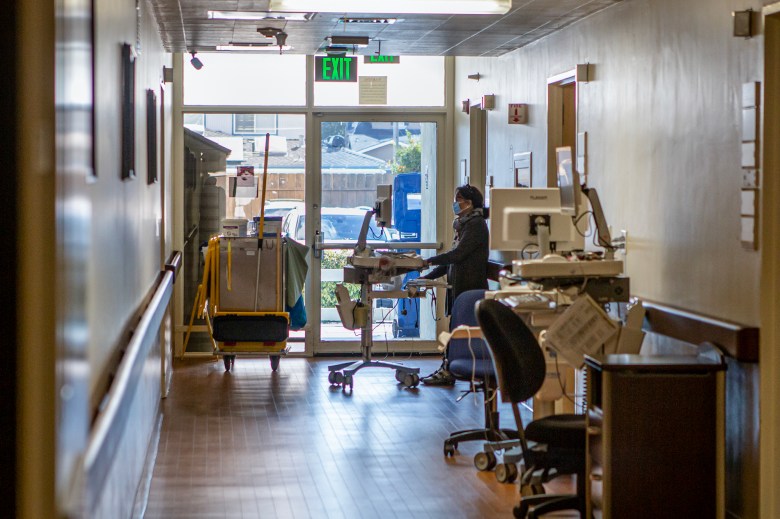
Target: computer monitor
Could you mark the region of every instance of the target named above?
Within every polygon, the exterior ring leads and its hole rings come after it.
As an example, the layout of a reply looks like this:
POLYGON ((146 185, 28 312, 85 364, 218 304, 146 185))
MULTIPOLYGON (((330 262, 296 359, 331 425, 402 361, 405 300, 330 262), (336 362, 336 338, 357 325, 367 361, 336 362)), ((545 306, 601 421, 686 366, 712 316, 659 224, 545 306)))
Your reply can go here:
POLYGON ((543 224, 549 229, 549 241, 551 248, 557 251, 574 250, 582 240, 574 226, 572 217, 561 214, 560 190, 556 188, 493 188, 490 192, 491 207, 490 214, 490 249, 501 251, 522 251, 532 244, 540 245, 540 251, 546 254, 544 244, 540 244, 539 224, 543 224))
POLYGON ((558 186, 560 190, 561 206, 561 213, 568 216, 576 217, 578 214, 578 209, 580 194, 579 176, 573 165, 571 147, 567 146, 556 148, 557 178, 558 186))
POLYGON ((380 227, 390 227, 392 220, 392 185, 377 185, 377 196, 374 208, 374 216, 377 223, 380 227))
POLYGON ((363 252, 366 248, 367 237, 372 215, 379 227, 391 227, 392 217, 392 185, 377 185, 376 191, 377 195, 373 210, 366 211, 363 223, 358 238, 356 249, 359 252, 363 252))

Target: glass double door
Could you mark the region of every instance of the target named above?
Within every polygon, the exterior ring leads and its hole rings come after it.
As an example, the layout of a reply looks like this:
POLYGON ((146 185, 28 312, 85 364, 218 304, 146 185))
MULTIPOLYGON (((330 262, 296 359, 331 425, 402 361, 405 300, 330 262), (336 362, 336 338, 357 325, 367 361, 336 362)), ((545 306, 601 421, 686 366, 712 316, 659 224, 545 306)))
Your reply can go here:
MULTIPOLYGON (((368 302, 365 292, 361 295, 361 284, 344 282, 344 270, 362 232, 369 248, 375 251, 413 251, 426 257, 436 245, 436 194, 439 142, 439 121, 432 117, 351 116, 325 115, 315 118, 313 141, 319 149, 312 154, 314 175, 307 184, 305 211, 288 218, 284 230, 314 246, 307 290, 307 313, 311 321, 306 337, 307 351, 336 353, 359 351, 361 330, 349 325, 353 315, 339 315, 337 290, 352 301, 368 302), (392 203, 385 206, 391 216, 388 226, 379 226, 373 212, 380 199, 386 196, 390 189, 392 203)), ((436 309, 430 298, 383 297, 381 290, 403 289, 407 281, 419 277, 419 272, 409 272, 394 276, 381 285, 372 285, 371 306, 368 311, 376 351, 414 351, 420 348, 414 341, 431 343, 436 335, 436 309)))

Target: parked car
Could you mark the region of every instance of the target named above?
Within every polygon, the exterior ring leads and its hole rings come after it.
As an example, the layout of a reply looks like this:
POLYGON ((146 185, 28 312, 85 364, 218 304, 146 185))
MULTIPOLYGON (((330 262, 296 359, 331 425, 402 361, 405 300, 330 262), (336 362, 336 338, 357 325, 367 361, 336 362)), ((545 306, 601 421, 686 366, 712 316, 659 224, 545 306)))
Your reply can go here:
MULTIPOLYGON (((321 232, 324 241, 332 241, 357 242, 368 208, 325 207, 321 209, 321 232)), ((322 301, 321 320, 326 323, 340 320, 335 309, 335 284, 343 279, 342 269, 347 264, 347 257, 352 251, 338 250, 325 250, 322 254, 322 301)), ((304 207, 292 209, 284 218, 282 224, 282 234, 301 242, 305 241, 305 216, 304 207)), ((367 235, 367 244, 377 246, 400 239, 397 230, 378 227, 372 217, 367 235)), ((374 319, 379 320, 387 317, 388 309, 393 308, 395 301, 378 297, 374 302, 374 319)), ((358 285, 349 284, 348 289, 351 299, 357 299, 361 293, 358 285)))
MULTIPOLYGON (((360 208, 324 207, 321 211, 321 224, 320 228, 324 241, 352 241, 357 242, 367 209, 360 208)), ((294 208, 283 218, 282 233, 298 241, 303 242, 305 238, 305 217, 304 206, 294 208)), ((367 243, 380 242, 399 241, 399 233, 393 229, 379 228, 372 218, 367 236, 367 243)))
POLYGON ((278 216, 285 217, 292 209, 297 209, 303 212, 304 206, 304 202, 299 199, 272 199, 265 202, 264 216, 278 216))

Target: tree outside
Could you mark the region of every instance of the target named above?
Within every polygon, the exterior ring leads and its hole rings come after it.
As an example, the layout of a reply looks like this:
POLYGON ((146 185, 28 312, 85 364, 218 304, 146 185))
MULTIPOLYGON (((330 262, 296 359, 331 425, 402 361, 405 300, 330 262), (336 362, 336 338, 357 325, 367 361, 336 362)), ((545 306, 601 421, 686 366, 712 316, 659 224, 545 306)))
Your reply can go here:
POLYGON ((390 165, 393 173, 421 172, 421 145, 419 137, 414 137, 407 129, 406 134, 408 142, 407 146, 399 146, 396 150, 394 162, 390 165))

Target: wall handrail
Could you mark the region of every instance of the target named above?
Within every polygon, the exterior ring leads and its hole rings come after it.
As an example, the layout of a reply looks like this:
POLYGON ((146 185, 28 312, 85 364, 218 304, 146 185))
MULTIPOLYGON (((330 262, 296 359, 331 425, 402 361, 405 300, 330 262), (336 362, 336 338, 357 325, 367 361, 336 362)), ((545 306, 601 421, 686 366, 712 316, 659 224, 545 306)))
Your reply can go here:
MULTIPOLYGON (((151 347, 159 342, 160 327, 172 296, 175 277, 181 262, 181 252, 175 252, 160 274, 160 279, 150 300, 131 336, 114 378, 104 400, 104 404, 96 417, 90 433, 84 457, 84 464, 88 487, 91 493, 90 502, 98 498, 105 482, 118 445, 122 438, 129 407, 132 403, 135 389, 151 347)), ((94 503, 87 503, 90 510, 94 503)))
POLYGON ((731 358, 741 362, 759 362, 759 328, 699 314, 693 312, 643 300, 646 313, 643 330, 670 337, 693 344, 711 343, 731 358))

